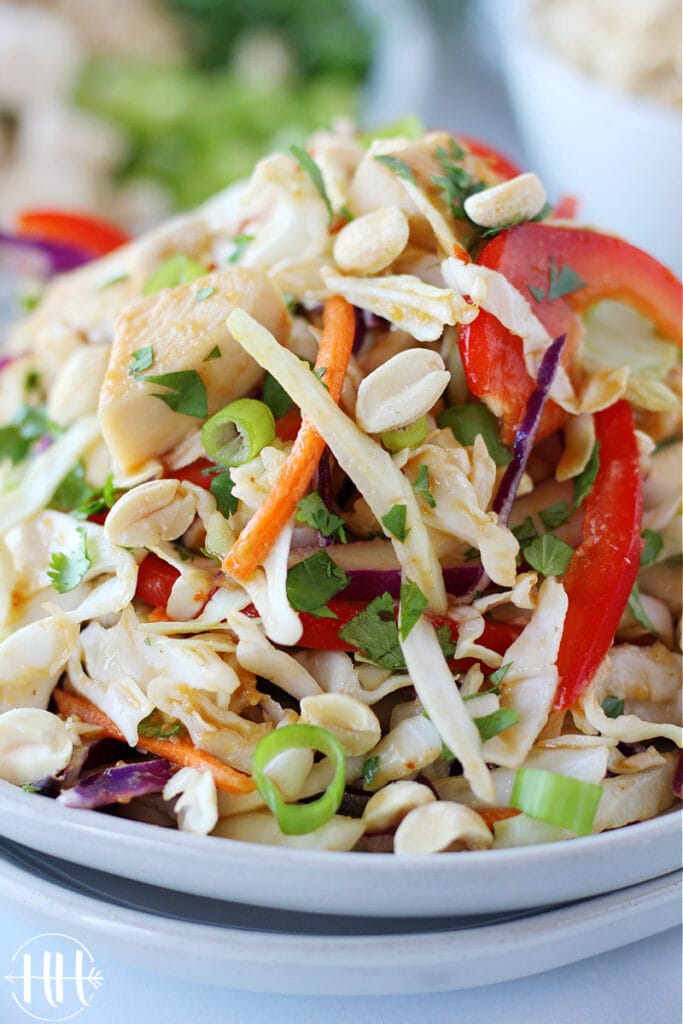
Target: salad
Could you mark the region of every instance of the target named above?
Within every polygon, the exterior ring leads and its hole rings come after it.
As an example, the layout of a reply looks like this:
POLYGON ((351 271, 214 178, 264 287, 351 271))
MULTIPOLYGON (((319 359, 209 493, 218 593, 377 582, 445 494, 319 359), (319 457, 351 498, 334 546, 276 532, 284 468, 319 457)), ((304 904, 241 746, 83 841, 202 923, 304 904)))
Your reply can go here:
POLYGON ((260 160, 251 177, 144 237, 128 241, 103 222, 53 211, 25 211, 2 251, 40 284, 27 312, 8 328, 0 379, 0 777, 45 799, 229 839, 323 849, 422 854, 558 841, 620 827, 664 813, 681 797, 681 509, 680 284, 666 268, 625 241, 574 223, 548 204, 542 183, 481 143, 438 132, 367 138, 343 126, 260 160))

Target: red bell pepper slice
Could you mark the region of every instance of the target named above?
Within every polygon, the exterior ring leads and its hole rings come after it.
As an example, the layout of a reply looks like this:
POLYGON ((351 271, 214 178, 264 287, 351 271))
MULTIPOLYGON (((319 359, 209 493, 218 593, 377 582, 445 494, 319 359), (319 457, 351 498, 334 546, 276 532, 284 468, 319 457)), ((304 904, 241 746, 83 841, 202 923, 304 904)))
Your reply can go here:
POLYGON ((157 608, 165 609, 170 596, 173 585, 180 574, 178 570, 151 552, 143 560, 139 566, 135 597, 157 608))
POLYGON ((561 711, 572 705, 585 689, 608 652, 637 577, 641 550, 642 497, 638 453, 632 412, 628 403, 623 400, 595 415, 596 439, 600 445, 600 461, 597 476, 585 503, 582 541, 576 550, 562 579, 569 601, 557 663, 559 678, 555 709, 561 711))
POLYGON ((168 477, 176 479, 182 482, 188 482, 209 491, 213 477, 224 471, 224 468, 205 458, 201 458, 186 466, 176 470, 168 471, 168 477))
MULTIPOLYGON (((502 273, 526 298, 535 314, 553 338, 566 332, 567 340, 563 354, 563 365, 569 369, 576 353, 581 333, 579 314, 598 301, 613 300, 628 304, 653 321, 662 336, 671 341, 679 341, 681 334, 681 285, 672 272, 641 250, 620 239, 588 229, 529 222, 503 231, 484 246, 478 256, 477 263, 502 273), (587 286, 554 299, 537 301, 529 290, 529 286, 547 293, 551 258, 558 271, 566 264, 579 274, 587 286)), ((469 387, 474 394, 487 401, 502 421, 503 442, 510 444, 517 431, 534 384, 526 369, 521 339, 512 334, 492 315, 482 310, 474 322, 459 330, 459 346, 469 387)), ((563 424, 566 414, 552 401, 547 401, 537 438, 547 437, 563 424)))
POLYGON ((17 231, 19 235, 37 239, 65 244, 82 250, 94 258, 108 253, 129 241, 129 236, 118 227, 103 220, 89 215, 46 209, 20 211, 17 218, 17 231))

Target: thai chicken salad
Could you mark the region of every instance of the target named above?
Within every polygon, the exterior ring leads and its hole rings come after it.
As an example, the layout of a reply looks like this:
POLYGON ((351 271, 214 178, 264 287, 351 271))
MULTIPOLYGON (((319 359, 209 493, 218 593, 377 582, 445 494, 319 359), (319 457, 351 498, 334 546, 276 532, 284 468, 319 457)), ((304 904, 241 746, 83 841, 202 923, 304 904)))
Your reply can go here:
POLYGON ((542 182, 484 144, 440 131, 365 135, 344 122, 258 162, 251 177, 136 240, 91 216, 28 209, 0 240, 0 252, 22 284, 23 312, 7 327, 0 362, 0 778, 79 812, 88 808, 224 839, 319 849, 412 855, 527 845, 599 833, 663 814, 681 798, 681 289, 672 272, 628 242, 571 220, 571 203, 549 204, 542 182))

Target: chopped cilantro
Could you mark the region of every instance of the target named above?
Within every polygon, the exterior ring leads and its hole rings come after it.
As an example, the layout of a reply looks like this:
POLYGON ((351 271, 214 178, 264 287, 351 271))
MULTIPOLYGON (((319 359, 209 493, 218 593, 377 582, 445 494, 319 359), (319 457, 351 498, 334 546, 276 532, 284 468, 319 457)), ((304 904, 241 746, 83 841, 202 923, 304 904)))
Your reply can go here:
POLYGON ((33 391, 39 390, 41 386, 41 376, 38 370, 32 369, 26 373, 24 380, 24 390, 27 394, 33 391))
POLYGON ((399 619, 399 628, 401 639, 405 640, 421 616, 428 604, 427 598, 416 583, 409 579, 401 583, 400 592, 399 619))
POLYGON ((624 713, 625 701, 611 694, 607 694, 601 704, 601 706, 603 711, 606 716, 613 719, 621 716, 624 713))
POLYGON ((34 288, 36 289, 24 292, 20 297, 20 304, 23 311, 29 313, 38 307, 43 297, 43 290, 39 288, 34 288))
POLYGON ((436 156, 443 174, 432 176, 432 181, 442 189, 443 198, 450 210, 452 217, 457 220, 465 220, 464 202, 468 197, 485 188, 485 184, 476 179, 467 171, 462 162, 466 155, 465 151, 451 138, 448 151, 439 146, 436 151, 436 156))
POLYGON ((395 618, 394 603, 391 595, 385 593, 371 601, 368 605, 344 626, 339 631, 340 638, 351 644, 364 654, 371 661, 387 669, 405 669, 405 662, 401 651, 395 618))
POLYGON ((216 500, 218 511, 226 518, 237 510, 238 504, 238 500, 233 495, 233 490, 234 484, 229 469, 212 477, 209 488, 210 492, 216 500))
POLYGON ((498 420, 483 403, 471 403, 459 406, 454 406, 444 410, 437 415, 437 425, 442 428, 449 428, 460 443, 467 446, 473 445, 477 435, 481 435, 491 457, 498 466, 506 465, 511 459, 511 453, 500 441, 498 420))
POLYGON ((410 531, 406 526, 407 506, 404 504, 396 504, 391 508, 387 514, 381 517, 381 521, 389 533, 401 542, 405 541, 407 536, 410 531))
POLYGON ((538 515, 546 529, 550 531, 564 524, 571 516, 574 510, 566 501, 559 501, 538 512, 538 515))
POLYGON ((57 432, 57 428, 47 419, 44 409, 39 406, 24 406, 17 411, 12 423, 0 428, 0 462, 7 458, 14 464, 21 462, 27 457, 34 442, 49 433, 53 435, 57 432))
POLYGON ((497 735, 515 724, 518 720, 519 716, 516 710, 509 708, 500 708, 491 714, 473 719, 483 742, 497 735))
POLYGON ((531 517, 527 516, 523 522, 511 530, 521 547, 536 539, 539 535, 531 517))
POLYGON ((343 569, 335 564, 326 551, 322 550, 294 565, 287 573, 286 589, 289 602, 294 609, 310 613, 318 617, 337 618, 335 614, 325 606, 328 601, 347 586, 349 578, 343 569))
POLYGON ((296 505, 297 511, 296 518, 298 522, 304 523, 317 530, 325 537, 331 537, 336 533, 343 544, 347 542, 344 526, 346 526, 342 517, 330 512, 319 493, 315 491, 302 498, 296 505))
POLYGON ((574 552, 572 547, 550 533, 546 533, 527 544, 523 548, 524 557, 531 567, 546 576, 561 576, 568 567, 574 552))
POLYGON ((446 659, 450 658, 454 655, 457 645, 453 638, 450 630, 447 625, 441 625, 436 630, 436 636, 443 654, 446 659))
POLYGON ((660 636, 659 632, 650 619, 643 606, 638 584, 635 583, 628 600, 628 608, 635 619, 643 628, 656 637, 660 636))
MULTIPOLYGON (((140 721, 138 728, 138 735, 142 737, 167 739, 177 735, 185 730, 182 723, 175 719, 168 719, 159 709, 154 709, 150 714, 140 721)), ((149 636, 146 640, 150 640, 149 636)))
POLYGON ((436 507, 436 502, 429 489, 429 482, 428 467, 422 463, 419 468, 418 473, 412 484, 412 488, 414 492, 418 497, 422 497, 432 509, 436 507))
POLYGON ((285 415, 293 405, 291 398, 280 384, 270 373, 266 373, 264 378, 262 390, 262 400, 270 409, 276 419, 285 415))
POLYGON ((62 480, 56 489, 49 503, 49 507, 64 512, 80 509, 83 506, 89 505, 97 494, 96 490, 89 485, 85 476, 85 466, 82 459, 77 464, 62 480))
POLYGON ((220 358, 222 354, 220 349, 217 344, 202 361, 205 362, 220 358))
POLYGON ((580 474, 574 478, 573 487, 573 504, 575 509, 577 509, 590 492, 597 475, 600 463, 599 458, 599 451, 600 445, 597 441, 593 447, 588 462, 580 474))
POLYGON ((388 167, 398 177, 408 181, 416 186, 416 180, 412 169, 409 164, 394 156, 388 154, 386 155, 377 155, 373 158, 378 162, 388 167))
POLYGON ((54 588, 62 594, 72 591, 80 584, 91 567, 92 563, 87 551, 87 532, 85 526, 77 527, 80 542, 72 553, 56 552, 52 554, 48 571, 48 575, 54 588))
POLYGON ((163 386, 169 389, 168 393, 153 393, 153 397, 161 399, 169 408, 178 413, 204 419, 208 416, 208 403, 205 385, 198 373, 194 370, 173 372, 157 375, 151 375, 140 377, 143 381, 163 386))
POLYGON ((640 566, 645 567, 655 562, 662 550, 664 543, 661 534, 653 530, 645 528, 642 533, 642 537, 644 541, 644 546, 640 558, 640 566))
POLYGON ((536 301, 540 302, 546 299, 550 301, 565 295, 570 294, 587 286, 587 282, 583 281, 579 274, 567 264, 563 264, 559 271, 553 257, 550 258, 549 279, 547 293, 545 289, 528 285, 528 289, 536 301))
POLYGON ((333 210, 331 202, 327 193, 322 173, 319 166, 303 147, 294 144, 290 146, 290 151, 297 161, 301 169, 308 174, 326 206, 328 214, 328 221, 331 221, 333 217, 333 210))
POLYGON ((379 765, 380 761, 379 756, 375 755, 365 760, 362 767, 362 772, 364 784, 369 787, 373 784, 375 778, 379 770, 379 765))
POLYGON ((212 286, 208 286, 198 290, 195 294, 195 302, 201 302, 207 299, 212 296, 215 292, 215 288, 212 286))
POLYGON ((487 677, 493 686, 493 692, 498 693, 501 683, 513 664, 511 661, 502 665, 487 677))
POLYGON ((247 234, 241 234, 234 237, 232 241, 235 247, 232 253, 228 259, 228 263, 235 263, 239 261, 248 245, 253 241, 255 235, 247 234))
POLYGON ((129 364, 129 375, 136 375, 145 371, 151 367, 154 361, 154 352, 152 344, 132 352, 132 358, 129 364))

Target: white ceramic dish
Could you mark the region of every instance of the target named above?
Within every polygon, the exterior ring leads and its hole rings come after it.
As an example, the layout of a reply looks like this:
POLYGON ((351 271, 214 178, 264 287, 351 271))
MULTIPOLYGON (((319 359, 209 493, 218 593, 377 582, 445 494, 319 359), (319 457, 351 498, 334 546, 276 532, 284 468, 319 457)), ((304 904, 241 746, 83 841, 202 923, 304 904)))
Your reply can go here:
POLYGON ((675 871, 681 863, 680 813, 675 812, 625 829, 562 843, 516 849, 448 854, 428 858, 311 851, 264 846, 178 832, 89 811, 68 809, 46 798, 30 794, 3 782, 0 786, 0 833, 11 839, 68 861, 181 892, 303 912, 392 917, 495 913, 554 905, 616 890, 675 871))
POLYGON ((162 893, 137 883, 127 883, 34 856, 24 865, 20 850, 0 846, 0 900, 5 909, 17 911, 28 926, 74 930, 96 958, 106 956, 147 971, 202 984, 264 992, 337 995, 374 995, 434 992, 466 988, 528 976, 613 949, 674 926, 680 918, 681 882, 677 874, 559 909, 525 915, 521 918, 463 929, 461 921, 394 921, 394 931, 369 935, 367 918, 336 918, 327 920, 322 932, 305 917, 273 911, 255 927, 248 922, 248 908, 162 893), (161 918, 157 910, 165 905, 168 912, 161 918), (140 907, 132 910, 122 902, 140 907))

